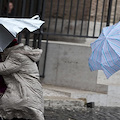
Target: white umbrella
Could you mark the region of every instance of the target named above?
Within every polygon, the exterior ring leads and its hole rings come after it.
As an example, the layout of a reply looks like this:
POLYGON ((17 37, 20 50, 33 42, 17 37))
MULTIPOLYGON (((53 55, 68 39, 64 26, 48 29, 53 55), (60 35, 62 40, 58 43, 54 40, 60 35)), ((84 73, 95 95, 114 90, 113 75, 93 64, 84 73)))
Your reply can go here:
POLYGON ((16 36, 19 32, 20 32, 25 28, 29 30, 31 32, 32 32, 40 28, 40 26, 45 22, 43 21, 38 19, 40 17, 38 16, 34 16, 34 17, 30 19, 28 18, 0 18, 0 52, 2 52, 10 43, 16 36), (36 17, 37 19, 35 19, 36 17))

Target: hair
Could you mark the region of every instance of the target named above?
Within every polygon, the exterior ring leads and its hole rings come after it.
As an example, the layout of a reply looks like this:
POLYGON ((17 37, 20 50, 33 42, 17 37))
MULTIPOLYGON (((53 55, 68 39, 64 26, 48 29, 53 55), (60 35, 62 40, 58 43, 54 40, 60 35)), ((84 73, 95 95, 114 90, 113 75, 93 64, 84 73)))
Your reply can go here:
POLYGON ((7 47, 7 48, 12 47, 19 44, 18 43, 18 42, 15 38, 7 47))
POLYGON ((2 9, 1 12, 2 17, 14 17, 14 5, 13 0, 8 0, 10 1, 7 0, 5 3, 5 4, 2 9), (11 3, 13 4, 13 8, 11 12, 12 13, 8 13, 8 4, 11 3))
POLYGON ((13 0, 7 0, 7 3, 13 3, 13 0))

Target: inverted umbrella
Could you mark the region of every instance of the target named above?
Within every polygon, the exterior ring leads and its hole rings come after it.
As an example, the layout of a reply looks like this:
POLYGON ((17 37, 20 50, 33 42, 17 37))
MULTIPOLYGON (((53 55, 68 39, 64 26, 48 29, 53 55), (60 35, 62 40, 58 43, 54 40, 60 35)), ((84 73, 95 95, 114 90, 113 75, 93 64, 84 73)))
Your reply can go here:
POLYGON ((99 37, 95 42, 91 44, 92 52, 92 53, 89 59, 88 64, 89 62, 89 66, 91 70, 92 71, 99 70, 103 70, 107 78, 108 78, 113 74, 119 70, 120 70, 120 22, 117 23, 117 24, 107 27, 103 28, 103 29, 99 37))
POLYGON ((43 21, 38 19, 34 19, 39 17, 38 16, 36 16, 30 19, 28 18, 0 18, 0 52, 2 52, 10 43, 16 36, 16 35, 24 29, 26 28, 27 29, 31 32, 32 32, 40 28, 40 26, 45 22, 43 21))

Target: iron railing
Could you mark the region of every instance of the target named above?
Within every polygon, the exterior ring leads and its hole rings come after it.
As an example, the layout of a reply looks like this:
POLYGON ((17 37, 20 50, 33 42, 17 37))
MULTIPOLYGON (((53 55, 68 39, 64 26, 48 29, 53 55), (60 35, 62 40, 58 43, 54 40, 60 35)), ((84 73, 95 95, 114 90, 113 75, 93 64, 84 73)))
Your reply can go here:
MULTIPOLYGON (((101 32, 102 28, 105 26, 116 23, 118 20, 117 16, 117 12, 118 4, 119 0, 69 0, 12 0, 13 2, 14 6, 14 11, 13 16, 16 17, 31 17, 35 15, 35 14, 39 14, 42 20, 45 20, 45 25, 38 30, 36 31, 32 34, 33 44, 32 46, 41 48, 41 42, 44 37, 46 40, 45 54, 44 59, 43 72, 41 76, 43 77, 45 76, 45 72, 47 55, 48 44, 48 40, 51 35, 54 40, 54 36, 78 37, 79 38, 83 37, 88 38, 97 38, 101 32), (111 18, 111 14, 112 12, 112 16, 111 18)), ((31 36, 31 34, 27 31, 24 32, 19 34, 18 39, 20 43, 24 35, 25 40, 25 44, 29 44, 31 36)), ((0 0, 0 16, 4 16, 3 13, 5 7, 8 8, 9 4, 8 4, 11 0, 4 0, 0 0)), ((8 13, 7 12, 5 16, 10 17, 8 13)))
MULTIPOLYGON (((44 3, 42 0, 0 0, 0 17, 8 17, 23 18, 27 17, 30 18, 37 14, 38 15, 39 15, 41 19, 43 19, 44 3), (8 11, 9 7, 9 3, 12 3, 13 5, 13 7, 12 14, 9 14, 8 11)), ((41 48, 42 32, 42 28, 41 28, 36 31, 32 33, 28 32, 30 31, 24 30, 20 33, 19 33, 17 37, 18 37, 18 41, 19 43, 23 42, 27 45, 31 45, 34 48, 41 48), (33 41, 30 41, 31 40, 33 41)), ((41 75, 41 77, 44 77, 44 72, 41 75)), ((43 67, 43 71, 46 71, 44 69, 43 67)), ((43 63, 46 64, 46 62, 43 63)))
MULTIPOLYGON (((41 31, 41 34, 47 36, 46 38, 45 36, 46 42, 46 46, 45 61, 46 63, 47 52, 49 36, 50 38, 52 35, 52 39, 56 38, 55 37, 55 36, 68 37, 75 37, 82 38, 80 37, 89 38, 98 38, 101 32, 103 27, 108 26, 111 24, 115 24, 118 20, 118 18, 116 21, 116 16, 118 5, 119 4, 117 4, 119 0, 76 0, 43 0, 44 6, 43 13, 44 17, 42 18, 46 21, 46 25, 44 26, 45 30, 41 31), (111 15, 112 12, 112 17, 111 15), (91 26, 92 23, 92 28, 91 26), (72 31, 71 29, 72 26, 72 31)), ((47 64, 44 64, 43 74, 44 72, 45 74, 45 65, 47 64)))
POLYGON ((116 21, 117 2, 119 0, 114 0, 114 6, 111 5, 113 5, 113 0, 68 0, 51 0, 48 2, 49 0, 44 0, 45 4, 47 4, 47 8, 45 8, 45 15, 47 12, 45 19, 47 21, 46 26, 46 31, 43 32, 43 34, 50 35, 68 36, 75 37, 80 37, 93 38, 97 38, 101 32, 102 28, 106 26, 109 26, 111 22, 112 23, 114 24, 116 21), (66 12, 68 9, 69 8, 69 12, 67 12, 68 16, 65 16, 66 12), (96 27, 99 32, 98 34, 98 31, 96 35, 95 31, 96 33, 96 27), (93 22, 92 25, 92 27, 90 27, 91 21, 93 22), (113 12, 113 15, 111 19, 111 16, 111 12, 113 12), (86 31, 84 30, 84 26, 86 25, 86 31), (72 29, 70 32, 71 23, 72 25, 72 29), (66 31, 62 30, 65 28, 63 27, 66 27, 66 31), (54 21, 54 25, 52 24, 53 19, 54 21), (92 31, 92 34, 89 34, 90 31, 92 31), (71 4, 68 6, 68 2, 71 4), (99 26, 97 26, 97 25, 99 21, 99 26), (79 26, 79 32, 77 28, 78 28, 79 26), (59 27, 58 29, 58 25, 59 23, 59 27), (56 9, 53 8, 56 7, 56 9), (50 13, 47 13, 48 11, 50 13), (113 11, 112 8, 112 7, 113 7, 113 11), (84 31, 84 34, 81 33, 83 33, 84 31), (61 7, 62 5, 62 9, 61 7), (55 16, 54 14, 55 12, 55 16), (60 21, 61 19, 61 23, 60 21), (77 34, 76 32, 77 30, 77 34))

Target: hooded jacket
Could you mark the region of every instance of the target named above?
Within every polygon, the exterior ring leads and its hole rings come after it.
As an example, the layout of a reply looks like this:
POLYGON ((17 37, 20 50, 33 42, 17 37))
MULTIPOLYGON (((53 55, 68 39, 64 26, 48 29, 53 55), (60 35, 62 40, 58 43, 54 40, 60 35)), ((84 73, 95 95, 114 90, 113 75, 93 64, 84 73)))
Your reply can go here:
POLYGON ((36 63, 39 60, 42 53, 42 50, 40 49, 32 49, 32 48, 28 46, 24 46, 23 44, 19 44, 19 45, 14 46, 5 50, 2 55, 2 58, 4 62, 0 62, 0 75, 3 75, 7 88, 0 100, 0 113, 1 117, 8 119, 17 118, 21 118, 35 120, 44 120, 44 115, 43 117, 44 109, 43 96, 42 87, 39 81, 39 72, 36 63))

